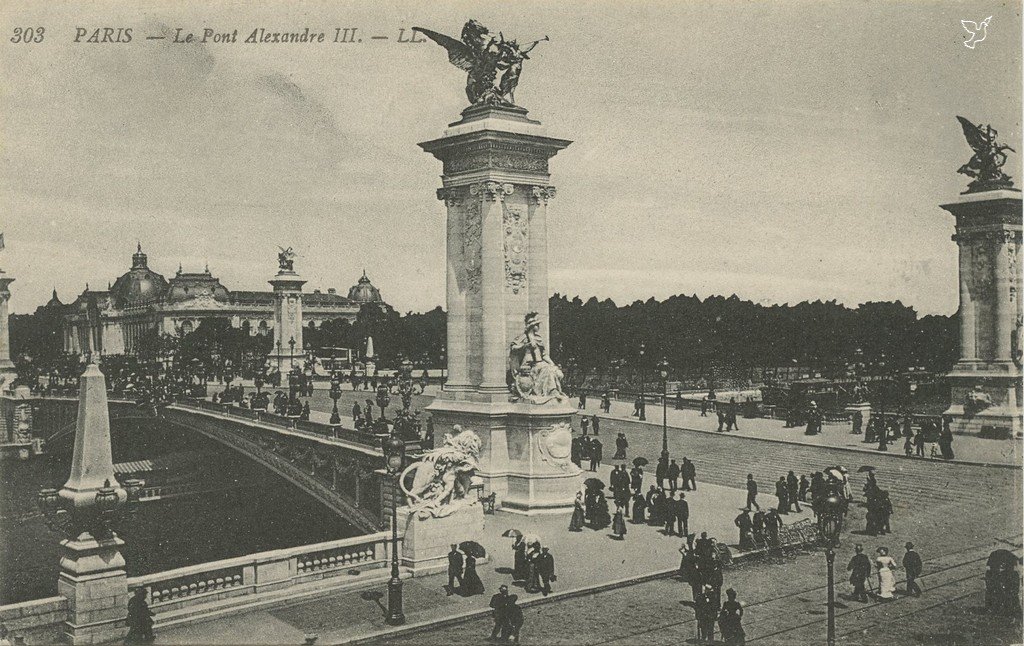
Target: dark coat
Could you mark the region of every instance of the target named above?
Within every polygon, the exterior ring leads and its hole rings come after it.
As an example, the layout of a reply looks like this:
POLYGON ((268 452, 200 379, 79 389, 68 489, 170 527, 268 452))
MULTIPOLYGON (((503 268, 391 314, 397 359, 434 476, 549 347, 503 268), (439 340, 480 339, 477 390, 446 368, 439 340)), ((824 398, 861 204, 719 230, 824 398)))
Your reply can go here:
POLYGON ((679 519, 688 520, 689 514, 689 508, 688 503, 685 499, 675 500, 675 511, 674 509, 675 517, 679 519))
POLYGON ((866 555, 862 554, 855 554, 848 564, 847 570, 851 572, 850 580, 851 584, 856 584, 862 581, 872 574, 872 568, 870 560, 866 555))
POLYGON ((902 564, 906 572, 907 577, 911 577, 916 578, 920 576, 923 569, 923 565, 921 557, 917 552, 911 550, 906 552, 903 558, 902 564))

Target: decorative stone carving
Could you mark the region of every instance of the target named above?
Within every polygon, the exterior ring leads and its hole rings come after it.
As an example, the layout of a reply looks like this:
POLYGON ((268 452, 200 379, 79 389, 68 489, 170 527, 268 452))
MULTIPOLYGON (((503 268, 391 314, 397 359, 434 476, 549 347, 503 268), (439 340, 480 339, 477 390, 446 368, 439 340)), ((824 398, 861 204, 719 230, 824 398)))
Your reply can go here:
POLYGON ((513 400, 524 400, 536 404, 543 404, 551 401, 564 402, 568 399, 561 387, 562 371, 547 355, 545 343, 540 334, 540 321, 536 312, 530 312, 525 317, 525 331, 511 342, 509 360, 509 385, 513 400))
POLYGON ((482 444, 478 435, 472 431, 463 431, 459 425, 454 425, 455 435, 445 434, 442 446, 424 453, 423 458, 407 467, 402 473, 399 480, 400 487, 409 499, 410 512, 420 519, 446 517, 465 507, 479 503, 477 499, 469 496, 470 489, 477 479, 476 472, 479 467, 479 456, 482 444), (411 488, 406 486, 406 479, 410 474, 414 475, 411 488))
POLYGON ((482 280, 482 223, 480 215, 480 203, 476 200, 470 200, 463 212, 463 232, 462 261, 465 279, 465 286, 467 291, 474 291, 480 288, 482 280))
POLYGON ((490 181, 470 185, 470 195, 480 195, 482 199, 493 202, 498 201, 503 201, 506 195, 511 195, 514 191, 514 185, 510 183, 502 183, 490 181))
POLYGON ((554 198, 556 194, 556 187, 552 186, 533 186, 531 189, 531 197, 535 203, 547 203, 549 200, 554 198))
POLYGON ((570 424, 566 422, 561 422, 538 434, 538 450, 543 461, 551 463, 566 472, 580 472, 570 460, 571 454, 572 430, 570 424))
POLYGON ((437 199, 445 202, 447 207, 453 207, 458 205, 461 201, 461 196, 457 188, 451 187, 443 187, 437 189, 437 199))
POLYGON ((517 295, 527 283, 528 249, 529 240, 528 219, 523 216, 521 208, 505 206, 503 214, 505 269, 506 285, 517 295))

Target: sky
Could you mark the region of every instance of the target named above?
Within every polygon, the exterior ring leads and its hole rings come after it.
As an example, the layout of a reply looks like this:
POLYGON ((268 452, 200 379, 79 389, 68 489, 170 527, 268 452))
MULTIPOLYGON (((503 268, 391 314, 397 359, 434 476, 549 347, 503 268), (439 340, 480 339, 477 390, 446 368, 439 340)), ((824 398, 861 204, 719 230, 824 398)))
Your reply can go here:
MULTIPOLYGON (((397 43, 400 29, 421 26, 457 36, 469 17, 522 42, 548 35, 527 60, 516 99, 556 137, 575 141, 550 163, 557 196, 549 208, 549 288, 555 293, 612 299, 620 304, 677 294, 732 295, 768 304, 833 298, 851 306, 870 300, 899 300, 926 314, 951 314, 957 309, 957 258, 952 217, 938 206, 956 199, 969 180, 955 171, 971 157, 955 115, 993 125, 1008 144, 1021 151, 1021 5, 1007 2, 843 2, 637 1, 481 2, 25 2, 9 0, 0 6, 0 70, 0 229, 6 238, 0 266, 13 279, 11 310, 31 313, 54 289, 68 303, 88 285, 100 290, 128 269, 138 241, 159 273, 209 269, 230 289, 269 289, 278 245, 294 247, 308 288, 348 290, 364 270, 398 311, 425 311, 444 303, 444 206, 433 193, 440 184, 440 163, 415 145, 437 137, 465 106, 464 77, 436 44, 397 43), (325 44, 173 43, 174 32, 239 31, 239 41, 255 28, 326 32, 325 44), (74 43, 76 32, 131 27, 131 43, 74 43), (986 39, 968 50, 961 21, 991 17, 986 39), (10 43, 16 26, 45 28, 42 43, 10 43), (336 28, 357 27, 363 43, 331 44, 336 28)), ((1012 154, 1006 170, 1019 179, 1021 158, 1012 154)))

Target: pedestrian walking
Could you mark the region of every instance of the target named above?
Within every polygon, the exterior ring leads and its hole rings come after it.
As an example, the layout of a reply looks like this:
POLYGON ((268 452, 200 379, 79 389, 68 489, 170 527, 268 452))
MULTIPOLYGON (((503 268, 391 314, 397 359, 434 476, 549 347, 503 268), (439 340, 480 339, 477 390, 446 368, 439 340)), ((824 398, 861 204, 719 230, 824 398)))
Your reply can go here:
POLYGON ((718 616, 719 608, 714 604, 712 590, 710 585, 705 585, 701 593, 695 603, 695 611, 698 628, 698 641, 710 642, 714 642, 714 630, 715 622, 718 616))
POLYGON ((739 530, 739 547, 741 551, 747 551, 753 549, 754 545, 753 540, 753 522, 749 510, 744 510, 734 519, 734 523, 739 530))
POLYGON ((624 537, 627 532, 626 525, 622 509, 620 508, 615 511, 612 523, 612 533, 620 540, 624 540, 624 537))
POLYGON ((896 566, 895 562, 889 555, 887 547, 879 547, 877 550, 878 556, 875 562, 878 578, 879 598, 883 600, 889 600, 893 599, 896 588, 893 570, 896 566))
POLYGON ((631 487, 635 493, 641 493, 643 482, 643 468, 639 465, 635 465, 630 472, 630 483, 631 487))
POLYGON ((527 546, 523 536, 517 536, 512 547, 514 554, 513 577, 513 582, 522 581, 526 580, 528 574, 527 551, 527 546))
POLYGON ((717 409, 716 414, 718 423, 717 432, 723 432, 726 422, 726 415, 724 409, 717 409))
POLYGON ((920 596, 921 590, 916 580, 921 575, 923 568, 923 564, 920 556, 914 549, 912 542, 906 542, 905 547, 906 551, 902 560, 902 564, 906 574, 906 588, 907 594, 912 594, 915 596, 920 596))
POLYGON ((595 472, 602 462, 602 452, 603 446, 599 439, 595 437, 591 439, 590 448, 590 471, 595 472))
POLYGON ((591 416, 591 425, 595 436, 599 435, 600 418, 595 414, 591 416))
POLYGON ((569 531, 576 532, 582 531, 582 529, 585 523, 585 515, 583 501, 583 496, 582 492, 577 492, 574 503, 574 507, 569 526, 569 531))
POLYGON ((548 547, 542 547, 540 554, 536 556, 537 571, 541 584, 542 595, 547 596, 551 591, 551 587, 550 583, 557 580, 555 573, 555 562, 553 557, 550 553, 548 547))
POLYGON ((866 603, 868 600, 866 589, 867 580, 871 573, 872 567, 869 558, 863 554, 863 546, 858 543, 855 547, 855 554, 851 559, 846 570, 851 572, 849 581, 853 587, 852 598, 855 600, 866 603))
POLYGON ((946 460, 954 459, 954 453, 952 447, 953 439, 953 435, 950 428, 950 419, 947 417, 942 417, 941 428, 938 441, 941 457, 946 460))
POLYGON ((801 512, 802 510, 799 504, 799 489, 800 483, 793 470, 789 470, 786 480, 788 495, 788 502, 796 512, 801 512))
POLYGON ((152 630, 154 613, 150 609, 146 601, 146 589, 142 587, 136 589, 128 603, 126 624, 129 630, 125 639, 125 643, 146 643, 153 642, 155 638, 152 630))
POLYGON ((656 466, 655 483, 658 487, 663 487, 665 483, 664 482, 668 476, 668 463, 663 456, 659 460, 656 466))
POLYGON ((756 501, 757 493, 758 493, 757 484, 752 475, 753 474, 748 474, 746 484, 747 494, 746 509, 749 511, 753 507, 760 510, 760 507, 756 501))
POLYGON ((492 616, 494 620, 494 626, 490 638, 492 640, 501 639, 503 640, 508 638, 510 632, 509 617, 509 608, 510 602, 514 602, 515 595, 508 595, 508 586, 503 584, 499 587, 499 591, 491 597, 489 606, 492 610, 492 616))
POLYGON ((460 595, 466 597, 485 593, 485 588, 478 574, 476 567, 477 559, 471 554, 467 554, 465 558, 465 563, 463 577, 463 582, 460 586, 460 595))
POLYGON ((662 505, 661 519, 665 526, 665 534, 670 536, 675 534, 675 529, 676 513, 677 509, 673 491, 669 491, 662 505))
POLYGON ((621 460, 626 460, 626 452, 629 445, 627 440, 625 434, 620 432, 615 441, 616 447, 616 451, 612 459, 621 460))
POLYGON ((810 486, 810 482, 806 475, 800 475, 798 496, 799 500, 805 502, 809 502, 807 497, 810 486))
POLYGON ((455 591, 455 582, 458 581, 460 590, 464 584, 463 574, 464 562, 464 558, 457 545, 452 543, 451 550, 447 555, 448 561, 448 582, 445 587, 447 596, 452 596, 455 591))
POLYGON ((689 508, 688 503, 685 499, 685 494, 680 491, 678 500, 675 501, 675 508, 674 513, 677 525, 677 530, 680 536, 685 537, 689 535, 688 526, 689 508))
POLYGON ((681 473, 681 469, 674 459, 671 459, 667 469, 667 478, 670 492, 675 492, 678 487, 678 480, 681 473))
POLYGON ((583 416, 580 421, 580 424, 583 436, 587 436, 589 431, 590 425, 590 418, 586 416, 583 416))
POLYGON ((775 486, 777 501, 777 509, 780 514, 789 514, 788 486, 784 477, 780 477, 775 486))
POLYGON ((745 633, 742 627, 743 608, 741 603, 736 600, 737 594, 733 588, 726 589, 727 599, 722 605, 718 619, 720 633, 725 644, 739 646, 745 645, 745 633))
POLYGON ((578 409, 582 410, 586 409, 587 396, 585 391, 581 391, 579 395, 578 409))
POLYGON ((696 489, 695 475, 696 475, 695 465, 684 456, 681 467, 682 484, 682 488, 687 491, 696 489))
POLYGON ((925 449, 926 437, 924 428, 920 428, 914 438, 915 455, 918 457, 925 457, 925 449))
POLYGON ((631 522, 635 524, 646 523, 646 515, 647 505, 645 497, 638 490, 634 495, 632 501, 632 507, 631 522))

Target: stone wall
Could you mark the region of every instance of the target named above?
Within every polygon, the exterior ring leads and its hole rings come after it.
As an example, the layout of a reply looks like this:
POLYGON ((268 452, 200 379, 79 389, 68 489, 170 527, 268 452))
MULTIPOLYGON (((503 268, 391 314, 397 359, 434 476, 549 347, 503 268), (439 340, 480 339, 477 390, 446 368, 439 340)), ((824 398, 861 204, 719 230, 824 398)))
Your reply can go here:
POLYGON ((21 641, 28 644, 55 643, 62 641, 63 629, 68 611, 68 602, 66 598, 58 596, 15 604, 0 606, 0 623, 10 631, 9 640, 15 645, 21 641))

